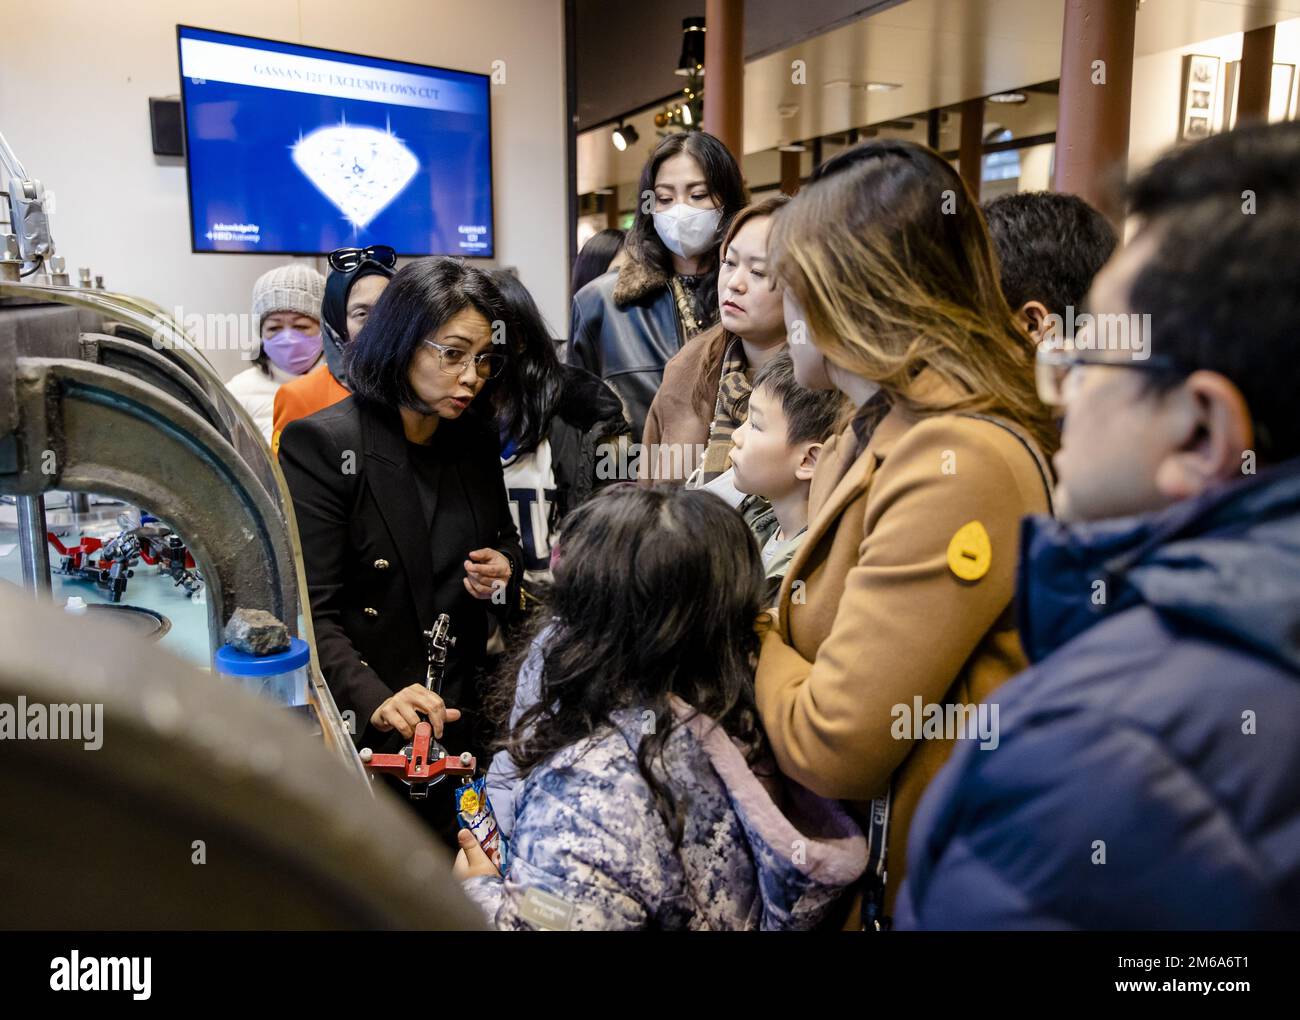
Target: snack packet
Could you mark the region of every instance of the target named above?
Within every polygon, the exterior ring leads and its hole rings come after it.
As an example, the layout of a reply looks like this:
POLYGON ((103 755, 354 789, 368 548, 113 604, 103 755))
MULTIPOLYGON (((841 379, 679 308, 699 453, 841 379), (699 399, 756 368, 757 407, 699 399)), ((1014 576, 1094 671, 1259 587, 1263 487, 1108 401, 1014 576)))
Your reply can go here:
POLYGON ((467 780, 457 789, 457 816, 461 827, 469 829, 489 859, 501 873, 505 873, 507 848, 498 826, 486 789, 486 775, 467 780))

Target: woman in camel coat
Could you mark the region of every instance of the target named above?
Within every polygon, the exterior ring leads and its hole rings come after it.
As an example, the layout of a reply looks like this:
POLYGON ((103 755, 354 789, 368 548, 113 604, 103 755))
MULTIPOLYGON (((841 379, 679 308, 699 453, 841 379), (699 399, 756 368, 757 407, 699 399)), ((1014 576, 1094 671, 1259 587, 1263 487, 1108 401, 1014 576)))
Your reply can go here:
MULTIPOLYGON (((824 447, 812 482, 809 530, 785 577, 775 624, 764 636, 757 675, 757 701, 781 771, 820 795, 845 799, 863 825, 886 843, 886 854, 865 886, 864 923, 885 923, 901 880, 910 820, 920 795, 951 752, 954 728, 922 728, 928 711, 977 722, 979 705, 1026 663, 1011 619, 1019 524, 1023 515, 1048 511, 1050 483, 1044 455, 1053 447, 1054 427, 1033 392, 1031 348, 1001 296, 993 257, 978 206, 946 162, 920 145, 884 140, 868 142, 827 162, 774 222, 769 249, 785 291, 786 319, 797 376, 805 386, 842 389, 860 408, 852 424, 824 447)), ((976 724, 963 732, 980 740, 976 724)))

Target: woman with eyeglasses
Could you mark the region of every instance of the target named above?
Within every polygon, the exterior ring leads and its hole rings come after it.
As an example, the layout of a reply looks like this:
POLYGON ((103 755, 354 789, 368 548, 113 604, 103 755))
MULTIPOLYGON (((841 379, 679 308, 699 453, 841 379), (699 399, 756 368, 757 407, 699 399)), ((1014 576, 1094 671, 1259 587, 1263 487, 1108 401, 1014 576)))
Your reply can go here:
POLYGON ((346 398, 349 394, 344 358, 344 348, 359 332, 371 310, 393 275, 397 254, 390 246, 374 245, 364 249, 350 248, 338 249, 329 255, 330 274, 326 280, 321 308, 320 328, 324 359, 303 375, 284 384, 275 394, 273 407, 272 450, 278 452, 279 436, 289 422, 311 415, 346 398))
MULTIPOLYGON (((409 741, 422 715, 450 753, 478 752, 479 676, 485 665, 490 612, 504 619, 518 603, 523 554, 507 501, 491 404, 494 381, 504 367, 505 345, 493 341, 506 317, 499 292, 486 273, 448 257, 415 260, 398 271, 347 351, 347 372, 354 394, 331 407, 287 425, 280 440, 280 464, 291 492, 302 545, 320 665, 341 712, 352 714, 358 745, 394 752, 409 741), (426 636, 441 613, 449 614, 454 641, 441 691, 425 689, 429 652, 426 636)), ((453 847, 455 821, 450 782, 434 787, 422 813, 453 847)))

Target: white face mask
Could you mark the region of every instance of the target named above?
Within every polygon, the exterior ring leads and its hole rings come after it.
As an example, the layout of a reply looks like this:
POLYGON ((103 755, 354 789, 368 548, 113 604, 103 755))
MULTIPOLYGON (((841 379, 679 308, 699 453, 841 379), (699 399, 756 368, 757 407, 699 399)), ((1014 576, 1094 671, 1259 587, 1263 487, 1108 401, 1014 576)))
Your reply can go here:
POLYGON ((717 228, 721 218, 721 210, 697 208, 680 203, 663 212, 656 212, 653 217, 655 228, 664 245, 673 253, 684 258, 692 258, 713 246, 717 228))

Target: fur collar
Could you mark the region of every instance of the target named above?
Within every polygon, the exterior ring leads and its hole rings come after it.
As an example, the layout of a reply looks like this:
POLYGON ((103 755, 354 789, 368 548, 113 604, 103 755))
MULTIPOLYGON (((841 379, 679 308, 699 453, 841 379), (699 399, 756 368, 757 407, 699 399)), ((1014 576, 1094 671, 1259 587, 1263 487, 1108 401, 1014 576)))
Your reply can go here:
POLYGON ((619 308, 638 302, 657 291, 667 288, 670 278, 658 269, 641 263, 629 257, 619 268, 613 294, 613 301, 619 308))

